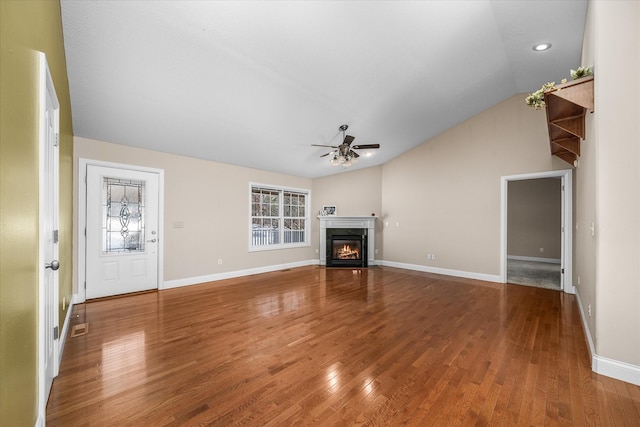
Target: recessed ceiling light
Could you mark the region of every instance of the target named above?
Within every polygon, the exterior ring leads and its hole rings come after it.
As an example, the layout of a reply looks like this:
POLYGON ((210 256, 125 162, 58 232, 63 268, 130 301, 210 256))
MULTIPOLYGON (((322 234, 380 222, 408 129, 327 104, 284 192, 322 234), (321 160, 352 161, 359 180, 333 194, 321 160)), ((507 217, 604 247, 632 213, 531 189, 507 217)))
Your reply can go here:
POLYGON ((533 47, 534 52, 535 51, 544 51, 550 49, 552 45, 551 43, 543 43, 535 45, 533 47))

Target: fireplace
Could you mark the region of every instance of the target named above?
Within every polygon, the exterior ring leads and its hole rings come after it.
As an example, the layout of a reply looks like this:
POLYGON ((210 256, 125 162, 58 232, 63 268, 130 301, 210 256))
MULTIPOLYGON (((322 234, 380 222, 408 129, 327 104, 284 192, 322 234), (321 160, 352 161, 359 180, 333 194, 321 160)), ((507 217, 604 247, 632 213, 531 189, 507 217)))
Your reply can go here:
POLYGON ((327 229, 326 254, 326 265, 332 267, 367 267, 367 229, 327 229))
POLYGON ((317 216, 320 221, 319 246, 319 261, 320 265, 346 267, 359 267, 363 268, 376 265, 375 256, 376 252, 375 233, 375 223, 377 218, 374 216, 317 216), (343 249, 340 256, 334 258, 333 251, 332 236, 339 237, 338 240, 349 240, 349 242, 344 242, 337 247, 343 249), (360 259, 349 259, 355 257, 354 253, 357 249, 360 259), (345 244, 349 247, 344 249, 345 244), (356 243, 351 243, 354 239, 356 243))

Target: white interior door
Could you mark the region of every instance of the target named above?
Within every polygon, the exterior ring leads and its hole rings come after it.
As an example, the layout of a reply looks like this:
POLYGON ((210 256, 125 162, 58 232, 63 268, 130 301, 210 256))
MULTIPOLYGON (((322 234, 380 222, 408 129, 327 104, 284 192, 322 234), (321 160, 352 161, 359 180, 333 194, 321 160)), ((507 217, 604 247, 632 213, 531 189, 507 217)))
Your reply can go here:
POLYGON ((58 178, 56 134, 53 116, 56 114, 48 96, 47 98, 47 110, 45 116, 47 131, 47 148, 45 152, 45 174, 46 178, 45 185, 45 215, 43 219, 44 231, 43 235, 44 245, 44 288, 45 296, 44 300, 45 360, 45 390, 47 396, 49 393, 55 373, 54 348, 54 340, 58 338, 53 332, 57 325, 55 309, 56 294, 58 290, 58 271, 59 266, 58 255, 58 178))
POLYGON ((58 373, 57 345, 58 341, 58 315, 57 308, 59 287, 58 280, 58 269, 60 265, 58 258, 58 219, 59 197, 59 150, 58 146, 59 124, 59 105, 45 55, 40 53, 40 80, 39 84, 40 100, 40 153, 39 202, 40 206, 39 249, 40 269, 39 294, 39 413, 43 415, 53 379, 58 373))
POLYGON ((158 174, 154 173, 92 165, 87 165, 86 226, 86 299, 143 291, 158 288, 158 259, 159 179, 158 174))

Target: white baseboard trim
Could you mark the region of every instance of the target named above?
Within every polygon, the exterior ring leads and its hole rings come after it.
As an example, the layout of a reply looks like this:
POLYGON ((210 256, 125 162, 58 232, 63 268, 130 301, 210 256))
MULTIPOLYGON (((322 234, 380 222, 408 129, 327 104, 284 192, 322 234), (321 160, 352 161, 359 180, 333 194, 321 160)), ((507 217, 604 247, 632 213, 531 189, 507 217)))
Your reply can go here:
POLYGON ((592 371, 594 365, 593 361, 596 354, 595 352, 595 348, 591 333, 586 319, 587 319, 579 293, 575 291, 575 294, 583 326, 587 341, 589 354, 592 362, 591 361, 592 371))
POLYGON ((501 279, 499 275, 492 275, 488 274, 471 272, 440 268, 427 266, 402 263, 390 261, 380 261, 379 265, 385 266, 432 273, 450 276, 466 278, 501 283, 501 279))
POLYGON ((79 294, 78 293, 74 293, 72 296, 71 304, 74 305, 83 303, 86 301, 81 299, 79 294))
MULTIPOLYGON (((58 347, 58 353, 59 351, 58 360, 60 366, 61 362, 67 335, 68 335, 69 328, 71 316, 73 310, 74 304, 73 305, 74 296, 72 296, 65 318, 64 323, 61 329, 58 347)), ((59 370, 59 365, 57 369, 59 370)))
POLYGON ((293 268, 319 264, 319 260, 309 260, 254 268, 247 269, 215 274, 199 276, 187 278, 168 281, 165 281, 161 289, 168 289, 217 281, 245 276, 293 268))
POLYGON ((576 297, 588 345, 588 349, 591 359, 591 363, 592 371, 602 375, 640 386, 640 366, 635 365, 600 356, 596 353, 594 344, 580 296, 578 292, 575 292, 576 297))
POLYGON ((638 366, 624 362, 619 361, 596 355, 592 359, 592 370, 599 374, 640 386, 640 366, 638 366))
POLYGON ((526 261, 535 262, 541 262, 548 263, 561 264, 561 259, 550 258, 534 257, 519 256, 513 255, 509 255, 508 254, 507 259, 514 260, 526 261))

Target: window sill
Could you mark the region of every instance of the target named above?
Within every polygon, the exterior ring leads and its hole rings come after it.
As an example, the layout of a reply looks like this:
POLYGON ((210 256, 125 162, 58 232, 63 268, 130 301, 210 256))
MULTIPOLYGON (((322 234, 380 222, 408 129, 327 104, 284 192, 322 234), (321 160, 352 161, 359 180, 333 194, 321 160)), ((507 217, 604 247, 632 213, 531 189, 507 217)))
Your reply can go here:
POLYGON ((311 245, 309 242, 290 244, 283 244, 263 246, 249 246, 249 252, 257 252, 274 250, 293 249, 306 247, 310 247, 311 245))

